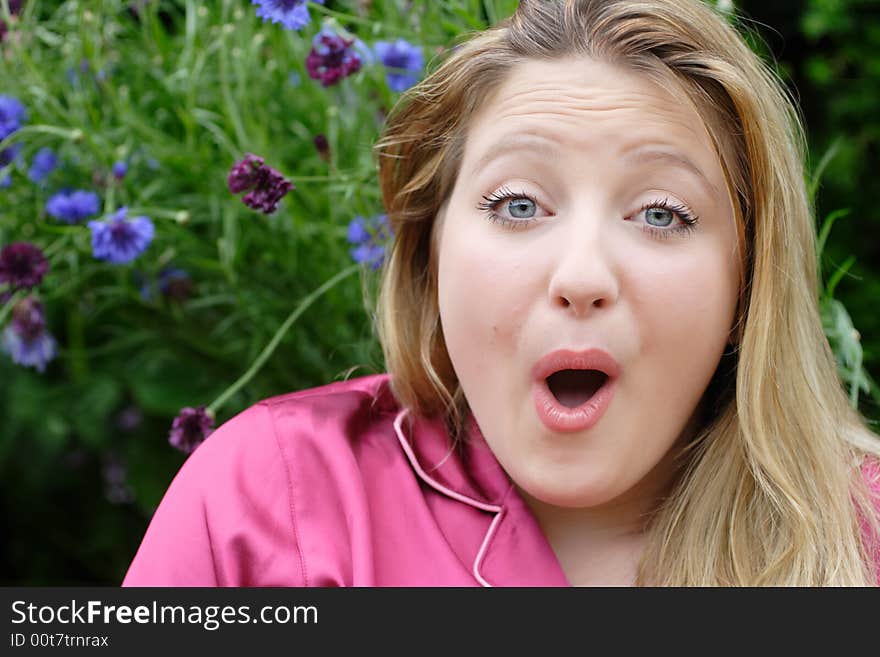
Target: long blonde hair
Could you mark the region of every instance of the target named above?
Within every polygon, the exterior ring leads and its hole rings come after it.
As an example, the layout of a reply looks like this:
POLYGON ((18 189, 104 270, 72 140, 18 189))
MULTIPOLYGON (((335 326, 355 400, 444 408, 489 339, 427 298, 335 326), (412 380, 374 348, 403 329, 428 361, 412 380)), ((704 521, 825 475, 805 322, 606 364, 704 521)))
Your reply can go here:
POLYGON ((445 419, 454 437, 461 436, 469 410, 446 350, 439 319, 434 219, 455 184, 470 118, 520 61, 578 56, 626 65, 665 85, 675 85, 703 118, 721 163, 736 218, 743 272, 737 315, 735 347, 722 360, 702 400, 704 427, 680 452, 680 475, 673 490, 652 515, 637 582, 650 585, 875 585, 878 518, 861 465, 880 454, 877 442, 843 391, 818 312, 814 217, 804 184, 805 139, 799 113, 778 79, 719 12, 698 0, 523 0, 512 17, 456 46, 438 69, 403 96, 390 114, 376 149, 382 194, 395 237, 383 273, 375 320, 395 396, 414 412, 445 419))

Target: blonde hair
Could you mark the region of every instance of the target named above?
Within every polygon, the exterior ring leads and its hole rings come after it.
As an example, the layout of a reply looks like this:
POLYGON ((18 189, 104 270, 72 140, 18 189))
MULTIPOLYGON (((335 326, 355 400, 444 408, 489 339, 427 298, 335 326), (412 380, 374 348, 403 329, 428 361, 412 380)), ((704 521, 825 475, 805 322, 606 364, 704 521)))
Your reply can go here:
POLYGON ((880 448, 843 391, 819 315, 813 215, 804 182, 805 140, 799 113, 780 82, 720 13, 698 0, 523 0, 512 17, 456 46, 436 71, 406 93, 390 114, 376 149, 382 195, 395 236, 383 273, 375 318, 393 390, 401 404, 426 417, 442 416, 454 437, 461 437, 469 411, 443 341, 437 298, 437 254, 434 245, 434 220, 455 184, 470 119, 522 60, 583 56, 631 67, 662 84, 676 86, 702 117, 721 163, 736 218, 743 272, 735 329, 735 347, 723 357, 702 401, 704 426, 680 453, 680 474, 672 491, 651 516, 637 583, 652 585, 875 585, 878 519, 861 465, 880 454, 880 448))

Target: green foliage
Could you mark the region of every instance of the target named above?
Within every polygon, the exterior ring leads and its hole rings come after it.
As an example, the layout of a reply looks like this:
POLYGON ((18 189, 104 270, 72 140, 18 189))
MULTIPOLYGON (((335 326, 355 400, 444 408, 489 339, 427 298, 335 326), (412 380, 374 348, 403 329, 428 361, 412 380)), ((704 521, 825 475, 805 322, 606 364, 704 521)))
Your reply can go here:
MULTIPOLYGON (((856 344, 835 343, 839 336, 829 336, 830 340, 851 355, 850 363, 859 362, 876 373, 880 367, 880 319, 876 312, 876 301, 880 292, 880 254, 875 237, 880 231, 880 218, 874 200, 880 191, 880 183, 875 174, 880 148, 880 16, 877 3, 870 0, 809 0, 800 10, 800 26, 806 45, 803 53, 794 53, 803 72, 803 88, 813 129, 810 133, 811 149, 817 153, 833 147, 835 154, 822 177, 820 208, 848 207, 851 213, 835 232, 835 238, 825 257, 840 273, 833 281, 835 285, 849 279, 857 282, 839 286, 838 295, 861 327, 864 338, 856 344)), ((880 399, 875 383, 865 369, 864 378, 846 379, 866 392, 870 389, 872 402, 861 400, 862 413, 876 421, 880 420, 880 399)))

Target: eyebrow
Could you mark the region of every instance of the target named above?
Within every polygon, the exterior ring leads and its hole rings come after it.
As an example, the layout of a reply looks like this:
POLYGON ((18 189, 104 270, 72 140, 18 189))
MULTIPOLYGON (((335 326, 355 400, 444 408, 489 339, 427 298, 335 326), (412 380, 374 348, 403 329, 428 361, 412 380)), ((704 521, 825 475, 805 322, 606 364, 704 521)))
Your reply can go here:
MULTIPOLYGON (((693 174, 710 194, 719 196, 720 192, 704 173, 692 160, 669 144, 661 142, 640 142, 622 149, 623 159, 631 163, 645 164, 657 162, 666 163, 680 167, 693 174)), ((512 152, 528 150, 549 160, 558 157, 557 142, 541 135, 533 133, 522 133, 503 138, 493 144, 475 164, 470 175, 475 176, 492 161, 512 152)))
POLYGON ((681 167, 694 175, 708 192, 715 196, 720 196, 720 191, 708 178, 705 174, 690 158, 676 150, 662 144, 652 144, 644 144, 624 150, 624 159, 633 162, 644 164, 656 162, 663 162, 681 167))
POLYGON ((518 133, 495 142, 474 165, 471 171, 471 177, 478 175, 483 168, 493 161, 509 153, 524 150, 529 150, 545 157, 551 157, 556 153, 555 142, 538 134, 530 133, 518 133))

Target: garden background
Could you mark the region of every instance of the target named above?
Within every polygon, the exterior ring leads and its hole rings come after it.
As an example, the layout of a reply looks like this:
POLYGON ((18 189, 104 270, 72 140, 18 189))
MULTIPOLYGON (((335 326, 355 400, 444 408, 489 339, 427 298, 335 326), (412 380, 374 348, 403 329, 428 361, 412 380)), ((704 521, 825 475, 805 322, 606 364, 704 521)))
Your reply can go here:
MULTIPOLYGON (((516 0, 327 0, 284 13, 268 0, 65 0, 0 0, 0 250, 0 505, 0 585, 119 584, 166 487, 202 433, 264 397, 384 370, 369 318, 379 265, 387 239, 371 148, 389 108, 462 35, 511 13, 516 0)), ((873 309, 880 296, 880 176, 880 0, 749 0, 716 4, 745 15, 754 47, 772 59, 799 101, 806 119, 819 226, 822 230, 823 314, 844 384, 868 420, 880 421, 880 316, 873 309)))

